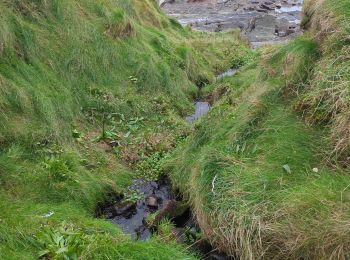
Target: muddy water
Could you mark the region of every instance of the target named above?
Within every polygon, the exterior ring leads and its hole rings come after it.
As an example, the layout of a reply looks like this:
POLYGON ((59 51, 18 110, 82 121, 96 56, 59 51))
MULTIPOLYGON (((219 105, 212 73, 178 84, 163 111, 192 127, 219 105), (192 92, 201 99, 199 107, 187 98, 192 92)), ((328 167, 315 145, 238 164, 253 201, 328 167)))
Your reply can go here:
POLYGON ((175 0, 173 1, 165 1, 162 6, 165 12, 170 16, 176 19, 183 25, 187 25, 199 30, 205 30, 217 32, 233 29, 240 29, 242 33, 251 43, 254 48, 269 43, 277 43, 287 41, 301 33, 300 27, 301 15, 303 0, 243 0, 185 0, 175 0))

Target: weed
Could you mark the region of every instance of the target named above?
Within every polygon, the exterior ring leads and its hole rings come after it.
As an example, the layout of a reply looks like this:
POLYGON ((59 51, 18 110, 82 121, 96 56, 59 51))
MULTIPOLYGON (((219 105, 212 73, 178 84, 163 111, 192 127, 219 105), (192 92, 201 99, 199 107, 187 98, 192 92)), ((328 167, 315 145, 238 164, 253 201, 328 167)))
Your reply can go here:
POLYGON ((49 177, 52 181, 57 182, 62 182, 67 180, 71 178, 72 172, 72 165, 67 161, 62 158, 58 158, 52 157, 48 159, 43 163, 45 169, 49 172, 49 177))
POLYGON ((141 191, 132 189, 129 189, 124 192, 124 198, 123 200, 127 202, 135 203, 140 200, 144 199, 144 195, 141 191))
POLYGON ((71 225, 63 224, 59 228, 55 229, 49 227, 45 227, 36 237, 37 242, 40 249, 38 254, 40 258, 47 259, 58 259, 77 260, 81 254, 82 251, 86 243, 87 239, 86 235, 73 229, 71 225))

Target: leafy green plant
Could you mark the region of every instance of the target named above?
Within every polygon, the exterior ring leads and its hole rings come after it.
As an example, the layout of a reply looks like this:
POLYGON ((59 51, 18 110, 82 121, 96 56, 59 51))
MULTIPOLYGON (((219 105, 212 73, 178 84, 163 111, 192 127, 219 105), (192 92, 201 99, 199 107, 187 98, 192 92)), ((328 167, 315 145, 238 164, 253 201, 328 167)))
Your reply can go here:
POLYGON ((130 130, 128 131, 134 132, 139 129, 141 125, 143 120, 144 120, 144 117, 134 117, 136 118, 132 118, 127 122, 126 123, 126 127, 130 130))
POLYGON ((52 157, 48 159, 43 163, 45 169, 49 172, 50 179, 58 182, 65 181, 71 177, 71 167, 67 161, 61 158, 58 158, 52 157))
POLYGON ((42 230, 37 236, 38 247, 41 249, 38 253, 40 258, 44 259, 48 259, 61 260, 61 259, 68 260, 77 260, 82 251, 87 240, 87 236, 80 232, 75 231, 73 228, 63 223, 60 228, 55 229, 47 227, 42 230))
POLYGON ((158 179, 162 172, 162 168, 163 162, 168 156, 168 153, 156 152, 155 153, 143 160, 139 162, 136 166, 136 171, 140 178, 146 179, 149 180, 154 180, 158 179))
POLYGON ((129 202, 135 203, 136 202, 140 200, 144 199, 144 195, 141 191, 133 189, 128 189, 124 194, 124 201, 129 202))

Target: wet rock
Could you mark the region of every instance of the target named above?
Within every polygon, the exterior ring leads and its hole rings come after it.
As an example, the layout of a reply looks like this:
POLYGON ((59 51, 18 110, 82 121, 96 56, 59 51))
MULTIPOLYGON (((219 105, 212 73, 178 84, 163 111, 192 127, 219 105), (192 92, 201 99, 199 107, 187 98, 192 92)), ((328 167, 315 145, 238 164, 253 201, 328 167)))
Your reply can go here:
POLYGON ((123 198, 123 195, 119 193, 117 193, 113 190, 109 191, 106 191, 104 195, 103 196, 104 200, 103 201, 99 201, 96 206, 95 213, 96 217, 105 217, 110 218, 115 216, 115 204, 123 198))
POLYGON ((275 32, 275 26, 287 28, 291 24, 299 25, 301 20, 301 12, 302 0, 282 0, 278 1, 274 0, 234 0, 229 1, 223 0, 204 0, 199 2, 193 1, 180 0, 170 5, 163 7, 167 14, 176 19, 183 25, 192 25, 193 29, 204 30, 215 32, 219 32, 231 29, 240 29, 251 43, 253 47, 258 47, 266 43, 281 43, 297 35, 301 31, 298 26, 293 30, 281 29, 279 34, 275 32), (274 16, 273 23, 269 23, 263 26, 250 26, 251 20, 263 18, 265 16, 274 16))
POLYGON ((153 189, 158 189, 159 186, 158 186, 157 182, 151 181, 150 184, 153 189))
POLYGON ((135 232, 137 236, 137 239, 144 240, 151 236, 151 231, 147 228, 145 226, 141 226, 137 228, 136 227, 135 232))
POLYGON ((151 235, 151 231, 147 222, 154 218, 150 213, 154 212, 163 205, 166 201, 174 199, 175 196, 171 188, 171 184, 168 178, 163 177, 156 181, 148 181, 137 179, 133 181, 132 185, 129 186, 129 190, 136 191, 143 195, 137 202, 132 204, 125 203, 112 204, 113 206, 105 210, 105 212, 113 212, 112 222, 119 225, 125 233, 130 234, 133 239, 147 240, 151 235))
POLYGON ((156 209, 158 208, 159 204, 159 200, 156 196, 152 195, 152 196, 147 197, 145 200, 146 205, 151 208, 156 209))
POLYGON ((112 219, 114 216, 112 212, 110 211, 111 212, 107 212, 105 217, 108 219, 112 219))
POLYGON ((261 3, 260 8, 270 11, 274 10, 275 8, 266 4, 262 4, 261 3))
POLYGON ((114 140, 112 141, 110 141, 109 144, 111 147, 115 147, 119 146, 119 142, 114 140))
POLYGON ((136 203, 124 201, 125 202, 120 202, 115 205, 114 210, 113 212, 114 216, 122 216, 126 218, 129 218, 136 213, 136 203))
POLYGON ((169 3, 170 4, 175 3, 175 0, 158 0, 158 3, 160 7, 163 7, 164 5, 169 3))
POLYGON ((161 209, 160 209, 158 214, 156 216, 151 224, 153 225, 151 226, 157 226, 160 222, 161 220, 165 218, 172 219, 177 217, 185 213, 188 208, 188 205, 185 203, 174 200, 170 200, 166 202, 165 202, 161 209))

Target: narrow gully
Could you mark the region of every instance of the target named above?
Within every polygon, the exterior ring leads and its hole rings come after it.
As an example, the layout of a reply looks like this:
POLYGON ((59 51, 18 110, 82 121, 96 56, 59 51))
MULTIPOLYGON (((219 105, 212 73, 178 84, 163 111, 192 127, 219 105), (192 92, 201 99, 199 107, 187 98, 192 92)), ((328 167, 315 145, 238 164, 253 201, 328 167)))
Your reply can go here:
MULTIPOLYGON (((200 229, 187 204, 183 203, 181 194, 173 190, 170 179, 165 176, 156 181, 149 181, 137 179, 133 180, 132 185, 128 187, 127 193, 133 194, 133 200, 128 199, 124 194, 111 195, 110 201, 104 203, 98 207, 98 216, 107 218, 113 223, 121 227, 124 233, 130 235, 132 239, 143 241, 149 239, 156 230, 159 223, 163 218, 170 218, 175 227, 173 231, 174 236, 180 243, 186 243, 186 238, 191 237, 192 241, 196 239, 196 234, 200 233, 200 229), (149 219, 153 214, 152 222, 149 219)), ((201 239, 192 244, 194 250, 200 252, 204 259, 230 259, 229 257, 217 251, 204 239, 201 239)), ((193 123, 210 111, 210 103, 199 99, 195 103, 196 108, 193 114, 185 118, 189 123, 193 123)), ((231 69, 216 76, 216 81, 221 80, 225 77, 234 75, 239 70, 235 69, 231 69)))

